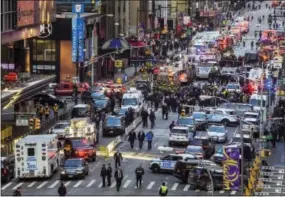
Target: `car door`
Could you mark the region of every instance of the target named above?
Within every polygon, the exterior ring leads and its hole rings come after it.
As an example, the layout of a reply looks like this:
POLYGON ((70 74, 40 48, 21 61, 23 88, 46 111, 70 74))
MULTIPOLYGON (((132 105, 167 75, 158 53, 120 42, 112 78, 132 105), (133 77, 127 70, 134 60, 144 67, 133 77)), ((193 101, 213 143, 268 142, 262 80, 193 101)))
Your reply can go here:
POLYGON ((161 169, 166 170, 170 170, 174 169, 174 167, 176 163, 176 160, 174 164, 173 160, 173 156, 169 155, 165 157, 164 157, 162 162, 160 164, 161 169))

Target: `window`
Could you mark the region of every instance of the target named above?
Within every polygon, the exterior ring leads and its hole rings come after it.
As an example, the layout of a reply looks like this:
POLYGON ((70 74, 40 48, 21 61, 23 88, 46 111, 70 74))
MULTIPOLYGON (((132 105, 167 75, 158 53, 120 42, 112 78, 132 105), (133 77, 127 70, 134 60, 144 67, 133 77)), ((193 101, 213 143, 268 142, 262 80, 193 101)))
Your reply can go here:
POLYGON ((28 148, 27 151, 27 155, 30 156, 35 156, 35 148, 28 148))
POLYGON ((174 156, 173 159, 173 161, 176 161, 184 159, 180 156, 174 156))
POLYGON ((162 159, 164 160, 173 160, 172 156, 167 156, 162 159))
POLYGON ((55 51, 56 53, 55 40, 44 40, 34 39, 33 42, 33 60, 36 61, 54 61, 56 60, 55 51))

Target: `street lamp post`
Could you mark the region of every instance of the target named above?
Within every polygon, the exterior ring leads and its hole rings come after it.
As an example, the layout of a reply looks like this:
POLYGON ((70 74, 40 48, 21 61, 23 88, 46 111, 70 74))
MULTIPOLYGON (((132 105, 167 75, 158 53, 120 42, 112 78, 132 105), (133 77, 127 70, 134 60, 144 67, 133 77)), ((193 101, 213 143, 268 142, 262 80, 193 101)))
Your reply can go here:
MULTIPOLYGON (((113 14, 107 14, 103 15, 95 19, 93 26, 92 35, 92 56, 94 59, 96 55, 97 57, 97 47, 98 43, 97 38, 98 40, 97 33, 97 28, 96 26, 100 19, 101 19, 106 16, 107 17, 113 17, 113 14), (96 35, 96 44, 95 41, 95 33, 96 35), (96 49, 95 51, 95 47, 96 45, 96 49)), ((91 84, 93 87, 94 83, 94 74, 95 60, 94 62, 91 69, 91 84)))

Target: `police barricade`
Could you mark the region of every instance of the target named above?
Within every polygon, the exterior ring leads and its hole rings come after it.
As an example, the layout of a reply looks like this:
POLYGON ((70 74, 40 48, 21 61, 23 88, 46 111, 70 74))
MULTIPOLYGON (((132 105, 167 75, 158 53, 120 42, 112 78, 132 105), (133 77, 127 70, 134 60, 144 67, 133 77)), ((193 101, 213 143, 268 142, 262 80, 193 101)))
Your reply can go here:
POLYGON ((121 136, 117 136, 117 137, 105 146, 101 146, 99 147, 99 151, 97 153, 98 156, 105 156, 103 157, 108 158, 110 155, 119 144, 123 142, 122 141, 121 136))

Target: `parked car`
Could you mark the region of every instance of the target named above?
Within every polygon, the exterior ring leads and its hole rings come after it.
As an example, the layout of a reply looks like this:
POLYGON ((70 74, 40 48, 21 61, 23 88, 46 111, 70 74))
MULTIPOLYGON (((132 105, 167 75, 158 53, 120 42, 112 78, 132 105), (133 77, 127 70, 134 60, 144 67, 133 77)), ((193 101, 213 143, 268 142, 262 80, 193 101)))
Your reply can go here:
MULTIPOLYGON (((55 88, 54 91, 55 95, 64 96, 72 96, 73 94, 73 86, 74 84, 72 82, 68 81, 64 81, 60 82, 55 88)), ((89 89, 89 85, 86 83, 78 83, 80 84, 76 84, 78 89, 77 88, 78 92, 78 95, 85 91, 87 91, 89 89)))
POLYGON ((97 112, 103 111, 110 112, 111 110, 111 102, 109 98, 107 97, 99 97, 101 98, 94 99, 94 101, 95 107, 97 112))
POLYGON ((185 151, 186 154, 190 154, 194 155, 198 158, 200 159, 204 158, 204 154, 205 154, 202 146, 198 146, 194 145, 196 146, 192 145, 191 145, 187 146, 187 147, 185 151))
POLYGON ((71 158, 73 159, 69 159, 65 160, 64 166, 63 169, 60 174, 60 179, 62 180, 70 178, 80 178, 84 179, 87 174, 88 176, 89 170, 88 164, 84 159, 80 158, 71 158))
POLYGON ((107 117, 104 123, 103 124, 103 128, 102 132, 104 137, 107 136, 112 136, 122 134, 126 133, 125 132, 125 121, 124 117, 120 116, 107 116, 107 117))
POLYGON ((6 183, 10 181, 14 176, 15 162, 15 158, 13 157, 1 157, 1 181, 2 183, 6 183))
POLYGON ((65 132, 66 128, 70 127, 70 121, 61 121, 57 123, 51 128, 50 133, 55 134, 57 134, 59 139, 62 138, 66 137, 65 136, 65 132))
POLYGON ((222 164, 223 160, 223 147, 219 147, 214 154, 213 156, 212 154, 211 160, 218 164, 222 164))
POLYGON ((215 113, 208 114, 207 116, 209 125, 210 124, 222 124, 226 126, 235 126, 239 124, 239 120, 233 116, 232 115, 224 114, 218 114, 214 112, 215 113))
POLYGON ((208 191, 212 191, 212 188, 216 189, 220 189, 223 188, 223 171, 222 167, 218 166, 195 166, 194 168, 190 169, 188 177, 188 181, 187 181, 193 189, 199 188, 200 189, 208 191), (212 181, 213 179, 213 183, 214 185, 212 187, 212 181), (210 176, 212 177, 212 180, 211 179, 210 176))
POLYGON ((195 136, 194 139, 193 139, 189 141, 189 145, 195 146, 199 146, 202 147, 203 151, 203 158, 206 159, 210 159, 210 157, 214 154, 215 150, 215 143, 212 139, 207 136, 195 136))
POLYGON ((226 126, 220 125, 222 126, 218 125, 211 125, 210 127, 209 125, 208 131, 207 129, 208 135, 209 137, 213 139, 217 142, 221 142, 225 143, 227 140, 227 131, 225 127, 226 126))

